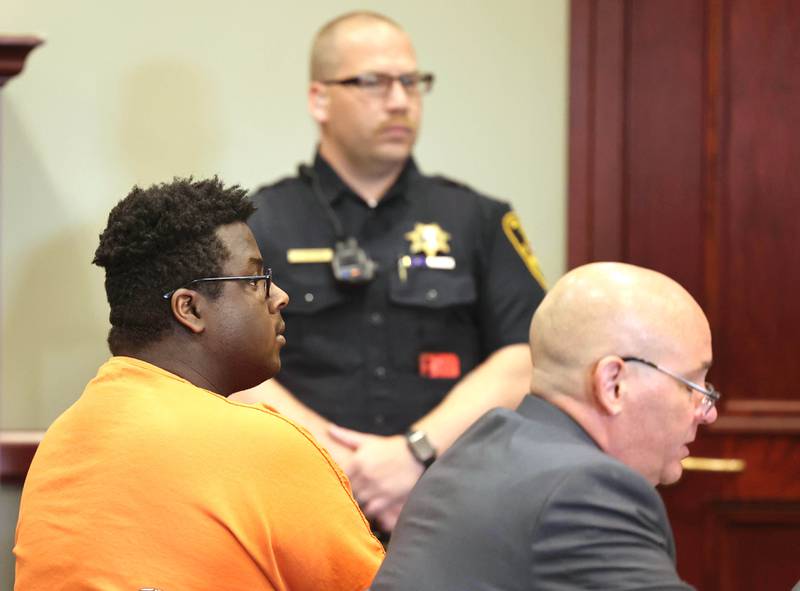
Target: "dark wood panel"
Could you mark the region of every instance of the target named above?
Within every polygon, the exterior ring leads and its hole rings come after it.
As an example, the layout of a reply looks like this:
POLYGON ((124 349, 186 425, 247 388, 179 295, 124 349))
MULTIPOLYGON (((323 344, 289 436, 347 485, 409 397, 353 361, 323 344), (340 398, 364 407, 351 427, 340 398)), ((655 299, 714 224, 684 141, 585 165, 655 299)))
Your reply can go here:
POLYGON ((722 295, 720 276, 721 240, 721 204, 723 200, 722 185, 724 172, 722 160, 720 156, 723 123, 722 110, 721 68, 723 48, 723 0, 708 0, 706 4, 705 21, 705 96, 703 130, 704 138, 704 194, 702 198, 704 222, 703 229, 703 255, 704 307, 716 341, 720 341, 720 308, 722 295))
POLYGON ((800 538, 800 480, 796 471, 800 463, 800 451, 796 435, 746 436, 735 434, 709 432, 692 447, 693 456, 744 460, 744 469, 740 472, 687 471, 677 484, 659 489, 667 505, 676 540, 678 569, 682 577, 703 591, 742 589, 789 589, 791 585, 778 586, 758 585, 749 587, 733 585, 730 580, 749 580, 763 570, 774 570, 772 577, 776 580, 800 579, 800 564, 797 560, 800 538), (740 564, 742 549, 750 546, 755 538, 775 535, 775 540, 793 536, 794 542, 790 544, 764 544, 764 552, 750 556, 745 564, 740 564), (720 538, 726 538, 726 560, 722 560, 720 538), (729 539, 741 535, 743 540, 729 539))
POLYGON ((572 33, 569 262, 572 266, 595 260, 623 260, 655 268, 677 279, 697 298, 709 316, 715 343, 716 366, 710 376, 729 399, 792 399, 800 379, 800 364, 794 362, 796 334, 800 333, 800 313, 792 295, 800 290, 800 265, 793 264, 792 254, 800 251, 800 233, 797 229, 800 175, 793 174, 793 164, 800 161, 800 77, 799 4, 780 0, 766 3, 681 0, 677 2, 574 2, 572 33))
POLYGON ((594 260, 617 260, 625 255, 625 243, 621 229, 624 223, 625 187, 622 173, 624 154, 624 99, 625 57, 624 34, 625 21, 624 4, 615 0, 602 0, 595 5, 596 16, 594 52, 596 69, 593 80, 594 87, 592 148, 594 161, 594 188, 591 206, 595 222, 592 234, 591 250, 594 260))
POLYGON ((713 531, 713 522, 712 509, 715 499, 719 497, 726 481, 737 478, 736 474, 705 472, 685 472, 681 480, 675 485, 661 488, 660 492, 667 507, 676 543, 677 567, 681 577, 699 589, 710 591, 718 588, 717 582, 708 580, 707 571, 710 564, 717 568, 718 563, 714 537, 708 533, 713 531))
POLYGON ((624 4, 618 0, 576 0, 571 7, 570 53, 573 66, 570 75, 570 122, 569 181, 570 191, 568 230, 570 241, 568 264, 572 267, 594 260, 620 260, 623 256, 623 194, 624 50, 624 4))
POLYGON ((800 291, 800 266, 793 261, 800 248, 800 175, 794 174, 800 155, 800 3, 789 0, 706 0, 589 2, 573 1, 572 32, 585 38, 571 40, 571 118, 570 132, 569 265, 574 266, 595 260, 623 260, 663 271, 685 285, 707 311, 714 339, 715 366, 710 377, 724 394, 719 421, 699 431, 691 452, 696 456, 742 460, 746 468, 740 472, 687 472, 681 482, 662 491, 675 530, 680 574, 703 591, 738 589, 787 589, 800 578, 797 543, 800 535, 800 398, 795 392, 800 381, 800 364, 795 361, 800 322, 794 295, 800 291))
POLYGON ((704 177, 703 127, 705 99, 704 72, 704 4, 695 0, 675 0, 668 2, 630 2, 630 44, 635 50, 628 53, 630 71, 627 83, 626 140, 627 207, 625 229, 627 244, 627 261, 659 269, 680 282, 704 305, 703 213, 704 177))
POLYGON ((733 591, 772 590, 790 590, 800 579, 800 503, 747 503, 727 503, 716 506, 713 514, 716 554, 720 570, 722 588, 733 591), (754 556, 769 556, 769 568, 755 569, 750 567, 754 556))
POLYGON ((726 288, 718 349, 726 362, 720 380, 733 395, 745 394, 752 398, 796 398, 796 384, 800 383, 800 365, 797 361, 797 336, 800 332, 800 312, 794 295, 800 286, 800 267, 796 260, 800 247, 798 197, 800 193, 800 176, 796 173, 800 160, 800 4, 792 0, 757 2, 737 0, 726 3, 725 20, 726 46, 723 73, 726 98, 724 156, 726 163, 723 249, 728 255, 722 260, 721 271, 726 288))
POLYGON ((593 104, 594 52, 593 36, 594 32, 593 15, 593 0, 574 0, 571 4, 570 31, 570 59, 571 65, 569 79, 569 118, 568 181, 570 198, 568 202, 568 234, 569 238, 568 265, 574 267, 590 260, 591 212, 591 189, 593 160, 590 147, 593 134, 592 118, 589 111, 593 104))

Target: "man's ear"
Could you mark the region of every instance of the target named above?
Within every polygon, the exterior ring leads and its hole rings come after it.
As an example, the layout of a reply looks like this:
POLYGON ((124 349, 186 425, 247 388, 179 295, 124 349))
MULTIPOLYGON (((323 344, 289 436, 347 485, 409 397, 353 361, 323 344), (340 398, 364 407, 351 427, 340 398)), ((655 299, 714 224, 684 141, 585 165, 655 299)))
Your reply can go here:
POLYGON ((621 358, 617 356, 605 356, 597 362, 592 375, 593 394, 596 402, 600 409, 608 415, 615 416, 621 412, 625 401, 626 391, 626 385, 624 380, 625 366, 621 358))
POLYGON ((205 329, 205 307, 206 301, 204 297, 196 291, 185 288, 180 288, 174 292, 170 301, 172 313, 177 322, 195 334, 201 334, 205 329))
POLYGON ((309 87, 308 96, 308 103, 309 111, 313 119, 319 124, 327 122, 328 118, 328 112, 329 96, 328 87, 324 84, 314 80, 309 87))

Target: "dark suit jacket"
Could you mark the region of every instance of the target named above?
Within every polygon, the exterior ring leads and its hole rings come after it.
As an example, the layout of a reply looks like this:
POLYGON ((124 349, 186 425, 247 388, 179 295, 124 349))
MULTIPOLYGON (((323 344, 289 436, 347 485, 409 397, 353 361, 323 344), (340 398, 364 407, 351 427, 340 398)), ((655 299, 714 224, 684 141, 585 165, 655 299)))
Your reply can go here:
POLYGON ((537 396, 527 396, 516 412, 498 408, 481 417, 426 473, 411 494, 390 543, 387 557, 373 584, 372 591, 429 590, 567 590, 590 589, 617 590, 691 590, 677 575, 674 565, 674 542, 665 509, 656 489, 640 475, 600 450, 587 433, 565 413, 537 396))

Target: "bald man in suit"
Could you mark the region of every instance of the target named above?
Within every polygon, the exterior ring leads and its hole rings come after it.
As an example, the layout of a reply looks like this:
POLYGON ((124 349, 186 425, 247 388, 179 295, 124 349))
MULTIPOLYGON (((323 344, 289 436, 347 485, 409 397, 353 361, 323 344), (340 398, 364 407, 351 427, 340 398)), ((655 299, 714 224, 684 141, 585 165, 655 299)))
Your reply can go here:
POLYGON ((489 590, 624 589, 689 590, 676 571, 674 542, 664 506, 654 486, 677 481, 699 425, 715 421, 718 392, 704 380, 713 360, 709 324, 697 303, 680 285, 658 272, 620 263, 597 263, 574 269, 559 281, 537 309, 530 327, 530 346, 534 368, 531 391, 516 411, 496 408, 479 419, 420 480, 400 518, 385 561, 372 587, 373 591, 465 589, 489 590))

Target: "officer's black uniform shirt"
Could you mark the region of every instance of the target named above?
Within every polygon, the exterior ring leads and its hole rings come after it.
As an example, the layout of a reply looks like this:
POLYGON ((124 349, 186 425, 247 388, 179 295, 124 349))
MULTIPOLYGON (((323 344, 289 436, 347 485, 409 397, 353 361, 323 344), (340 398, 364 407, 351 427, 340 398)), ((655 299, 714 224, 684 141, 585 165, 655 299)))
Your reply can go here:
POLYGON ((464 376, 496 350, 508 344, 527 343, 530 318, 545 293, 533 274, 539 270, 509 205, 478 194, 464 186, 442 178, 422 176, 411 158, 396 182, 374 208, 357 196, 319 155, 312 166, 324 199, 330 203, 347 236, 354 236, 377 265, 375 279, 364 285, 343 284, 334 278, 329 262, 288 263, 287 250, 331 249, 336 241, 333 223, 312 189, 311 178, 292 177, 258 190, 252 197, 257 209, 249 223, 275 280, 291 297, 284 311, 287 343, 282 352, 282 368, 277 379, 303 403, 335 423, 349 428, 386 435, 401 433, 438 404, 459 379, 452 371, 464 376), (456 261, 453 269, 430 268, 423 254, 410 251, 424 232, 438 247, 436 255, 456 261))

